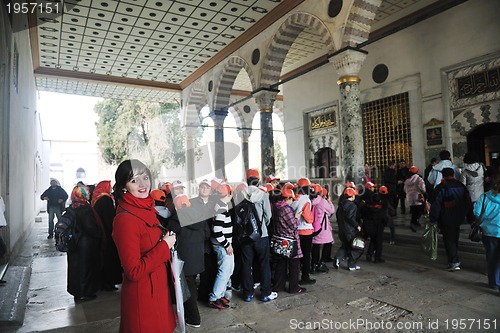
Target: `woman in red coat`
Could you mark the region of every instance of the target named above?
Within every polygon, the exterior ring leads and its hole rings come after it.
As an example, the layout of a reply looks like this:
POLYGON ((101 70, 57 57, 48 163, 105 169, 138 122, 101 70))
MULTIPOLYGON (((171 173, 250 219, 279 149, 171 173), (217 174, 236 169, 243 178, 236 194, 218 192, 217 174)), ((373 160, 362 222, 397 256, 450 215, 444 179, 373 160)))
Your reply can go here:
POLYGON ((176 326, 176 320, 169 293, 167 271, 167 265, 170 259, 170 249, 176 241, 175 235, 163 235, 154 208, 154 200, 149 197, 151 186, 151 175, 149 169, 141 162, 137 160, 126 160, 119 165, 115 174, 115 195, 118 201, 117 211, 113 225, 113 238, 117 247, 124 273, 121 294, 121 311, 120 332, 142 333, 173 332, 176 326))

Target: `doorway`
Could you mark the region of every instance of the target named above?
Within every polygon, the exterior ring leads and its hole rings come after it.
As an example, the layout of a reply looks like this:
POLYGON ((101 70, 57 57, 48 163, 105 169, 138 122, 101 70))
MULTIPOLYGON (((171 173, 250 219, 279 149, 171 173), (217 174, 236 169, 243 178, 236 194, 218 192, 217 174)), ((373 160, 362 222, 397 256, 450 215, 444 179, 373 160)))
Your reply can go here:
POLYGON ((337 178, 337 160, 336 155, 334 150, 328 147, 319 150, 315 153, 316 171, 316 178, 337 178))
POLYGON ((483 124, 476 127, 467 135, 467 146, 469 152, 477 152, 481 160, 485 165, 490 166, 492 158, 500 158, 500 123, 486 123, 488 124, 483 124))

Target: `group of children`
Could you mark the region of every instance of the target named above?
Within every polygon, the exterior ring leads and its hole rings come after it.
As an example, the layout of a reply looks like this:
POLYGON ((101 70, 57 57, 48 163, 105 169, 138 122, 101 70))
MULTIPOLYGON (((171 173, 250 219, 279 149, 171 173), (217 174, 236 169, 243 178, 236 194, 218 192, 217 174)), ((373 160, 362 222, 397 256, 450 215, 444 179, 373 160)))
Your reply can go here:
POLYGON ((339 200, 337 215, 341 245, 334 258, 330 258, 334 241, 332 228, 330 220, 335 210, 327 189, 313 183, 307 178, 300 178, 296 184, 280 184, 280 179, 272 175, 267 176, 265 184, 260 186, 260 176, 257 170, 251 169, 246 172, 247 182, 231 186, 221 179, 203 180, 199 185, 198 196, 190 199, 185 195, 183 182, 163 183, 149 195, 154 199, 160 222, 166 229, 174 231, 177 235, 176 247, 180 257, 185 263, 184 271, 191 296, 185 303, 186 323, 199 328, 200 320, 196 299, 207 302, 210 307, 218 309, 228 308, 233 290, 241 291, 244 301, 251 302, 254 296, 254 286, 260 285, 262 302, 266 302, 277 298, 279 292, 305 293, 304 286, 316 283, 311 275, 330 271, 325 262, 334 261, 334 267, 339 268, 341 261, 348 260, 347 268, 352 271, 360 268, 355 262, 364 251, 352 247, 353 240, 359 233, 370 240, 367 252, 367 259, 379 263, 385 261, 382 257, 382 240, 384 227, 391 219, 391 207, 387 189, 382 185, 376 194, 373 183, 368 182, 361 192, 353 182, 347 183, 339 200), (247 210, 252 212, 252 218, 258 230, 254 235, 242 235, 242 225, 247 210), (276 239, 284 240, 294 249, 286 253, 275 250, 276 239))

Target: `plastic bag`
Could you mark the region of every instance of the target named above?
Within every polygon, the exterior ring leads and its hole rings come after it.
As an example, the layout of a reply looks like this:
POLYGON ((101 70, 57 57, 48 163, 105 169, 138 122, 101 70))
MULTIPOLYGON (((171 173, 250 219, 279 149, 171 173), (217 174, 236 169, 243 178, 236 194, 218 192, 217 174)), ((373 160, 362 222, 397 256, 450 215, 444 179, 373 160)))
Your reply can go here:
POLYGON ((423 251, 429 256, 431 260, 437 260, 438 235, 439 231, 437 224, 431 223, 427 223, 424 232, 422 236, 422 241, 421 243, 423 251))

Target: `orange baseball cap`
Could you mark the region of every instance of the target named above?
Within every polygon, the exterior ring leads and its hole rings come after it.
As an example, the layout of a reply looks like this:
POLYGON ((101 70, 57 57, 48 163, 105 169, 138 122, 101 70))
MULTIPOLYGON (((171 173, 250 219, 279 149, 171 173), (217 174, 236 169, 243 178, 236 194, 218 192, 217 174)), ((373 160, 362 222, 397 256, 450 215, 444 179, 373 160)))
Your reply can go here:
POLYGON ((385 186, 381 186, 379 189, 379 193, 382 194, 388 194, 388 188, 385 186))
POLYGON ((287 198, 293 198, 291 199, 296 200, 296 198, 295 194, 292 189, 288 188, 283 188, 281 191, 281 193, 282 197, 287 198))
POLYGON ((153 200, 161 202, 165 202, 166 200, 166 194, 163 190, 157 189, 150 191, 150 196, 153 200))
POLYGON ((312 184, 311 186, 313 189, 314 193, 321 194, 322 190, 322 189, 321 185, 317 184, 312 184))
POLYGON ((322 196, 326 196, 328 194, 328 190, 326 188, 322 188, 322 193, 321 194, 322 196))
POLYGON ((260 180, 260 176, 258 170, 254 169, 248 169, 246 172, 246 178, 247 180, 252 178, 256 178, 256 179, 260 180))
POLYGON ((231 188, 228 184, 224 183, 222 183, 217 187, 217 191, 220 196, 223 197, 224 197, 230 194, 231 192, 231 188))
POLYGON ((414 173, 412 174, 417 174, 419 172, 419 168, 415 166, 413 166, 409 168, 409 172, 414 173))
POLYGON ((174 204, 176 209, 181 209, 185 207, 190 207, 190 202, 188 197, 186 196, 188 195, 179 195, 174 198, 173 201, 174 204))
POLYGON ((356 191, 354 189, 350 188, 346 188, 344 191, 344 196, 347 197, 352 197, 356 195, 356 191))
POLYGON ((304 177, 305 178, 300 178, 298 181, 298 186, 301 187, 310 186, 311 184, 310 180, 309 179, 304 177))

